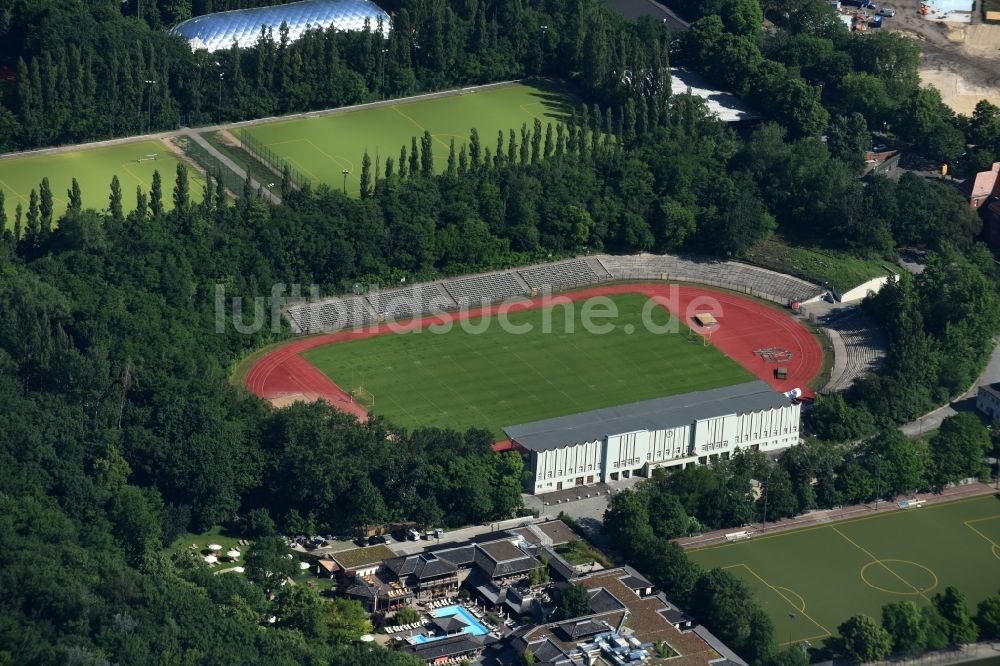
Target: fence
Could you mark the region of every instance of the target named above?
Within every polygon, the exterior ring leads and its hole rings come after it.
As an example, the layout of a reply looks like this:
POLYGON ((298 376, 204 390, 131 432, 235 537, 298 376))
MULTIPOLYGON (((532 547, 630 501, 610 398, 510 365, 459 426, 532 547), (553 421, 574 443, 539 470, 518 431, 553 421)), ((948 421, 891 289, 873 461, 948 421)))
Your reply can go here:
POLYGON ((217 179, 221 178, 226 188, 235 196, 241 196, 244 183, 233 171, 205 149, 202 145, 188 137, 183 139, 177 138, 176 142, 188 156, 201 166, 208 174, 217 179))
POLYGON ((309 180, 267 146, 244 131, 240 131, 235 133, 239 139, 242 147, 248 154, 269 168, 273 169, 279 174, 283 174, 287 170, 291 184, 297 189, 302 189, 309 186, 309 180))

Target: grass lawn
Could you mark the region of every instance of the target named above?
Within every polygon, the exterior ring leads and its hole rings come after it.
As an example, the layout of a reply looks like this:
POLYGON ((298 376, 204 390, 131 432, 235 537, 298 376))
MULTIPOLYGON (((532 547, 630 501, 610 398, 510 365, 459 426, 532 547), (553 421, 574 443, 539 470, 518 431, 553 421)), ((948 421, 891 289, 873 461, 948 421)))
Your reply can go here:
POLYGON ((908 599, 926 605, 934 594, 951 585, 965 592, 972 612, 979 601, 1000 589, 1000 497, 986 496, 818 526, 688 552, 691 558, 705 568, 726 568, 749 584, 774 622, 778 642, 809 640, 816 645, 852 615, 863 613, 879 619, 884 604, 908 599))
POLYGON ((222 550, 217 554, 225 565, 226 560, 225 553, 234 547, 244 552, 247 547, 239 545, 240 537, 227 534, 221 526, 215 526, 207 531, 200 533, 186 533, 177 538, 167 549, 168 554, 187 552, 194 552, 203 556, 210 554, 208 544, 222 545, 222 550), (191 549, 191 545, 196 545, 198 549, 191 549))
POLYGON ((342 170, 348 169, 347 188, 349 193, 358 193, 361 161, 366 148, 375 167, 376 154, 381 156, 382 173, 386 156, 398 161, 401 146, 405 146, 409 155, 412 136, 417 136, 418 142, 426 129, 434 138, 432 153, 438 171, 446 168, 450 142, 454 137, 457 154, 473 127, 478 130, 483 148, 495 153, 498 131, 503 130, 505 151, 510 128, 516 129, 519 143, 521 125, 526 122, 531 127, 536 116, 544 125, 564 117, 567 98, 564 94, 526 85, 514 85, 479 92, 334 114, 313 118, 297 119, 247 127, 236 131, 251 136, 267 146, 315 184, 325 183, 335 187, 343 187, 342 170))
MULTIPOLYGON (((409 333, 388 334, 324 346, 303 353, 305 358, 347 391, 362 385, 375 396, 374 411, 405 427, 437 426, 463 430, 472 426, 487 428, 500 439, 502 427, 566 414, 751 381, 752 374, 712 346, 703 346, 700 337, 691 338, 682 323, 678 334, 654 334, 642 324, 642 311, 646 298, 636 293, 611 297, 619 315, 600 324, 613 324, 613 330, 603 334, 589 333, 582 327, 580 303, 569 309, 558 305, 507 314, 511 326, 531 325, 531 330, 521 335, 508 332, 494 319, 472 319, 467 326, 455 324, 447 333, 424 329, 409 333)), ((655 310, 654 323, 664 324, 669 316, 665 310, 655 310)))
MULTIPOLYGON (((122 187, 123 203, 126 214, 134 209, 136 187, 140 185, 148 197, 154 170, 159 170, 163 183, 163 202, 167 209, 172 208, 172 195, 178 158, 159 141, 143 141, 114 146, 84 149, 45 155, 34 155, 0 160, 0 189, 4 190, 9 229, 13 229, 15 206, 21 202, 26 217, 31 188, 38 190, 42 177, 48 177, 52 188, 56 217, 62 215, 68 203, 67 193, 74 177, 78 180, 83 196, 84 208, 107 209, 112 177, 117 174, 122 187), (155 161, 136 162, 137 158, 149 154, 158 154, 155 161)), ((201 201, 204 181, 200 174, 188 166, 189 188, 192 200, 201 201)), ((22 217, 22 229, 27 225, 22 217)))
POLYGON ((789 245, 777 236, 762 243, 746 254, 746 259, 756 264, 781 272, 788 273, 817 284, 828 282, 839 292, 844 292, 873 278, 888 275, 885 265, 898 272, 902 270, 883 260, 864 260, 848 253, 825 249, 816 249, 789 245))
POLYGON ((378 545, 343 551, 335 553, 331 556, 344 568, 349 568, 378 562, 395 557, 395 553, 384 545, 378 545))
POLYGON ((559 546, 555 550, 561 556, 571 565, 578 565, 589 564, 596 561, 606 568, 611 568, 613 564, 608 557, 584 540, 579 538, 559 546))

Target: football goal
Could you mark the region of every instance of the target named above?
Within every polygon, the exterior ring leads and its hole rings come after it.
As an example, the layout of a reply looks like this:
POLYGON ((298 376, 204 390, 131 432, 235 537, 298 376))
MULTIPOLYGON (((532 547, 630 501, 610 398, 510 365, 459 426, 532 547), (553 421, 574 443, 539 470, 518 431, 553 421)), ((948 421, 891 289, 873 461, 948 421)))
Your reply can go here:
POLYGON ((148 154, 146 155, 142 155, 138 157, 136 161, 139 162, 152 161, 156 161, 157 157, 157 154, 148 154))
POLYGON ((369 408, 375 407, 375 395, 362 386, 354 389, 351 393, 352 399, 364 405, 369 408))

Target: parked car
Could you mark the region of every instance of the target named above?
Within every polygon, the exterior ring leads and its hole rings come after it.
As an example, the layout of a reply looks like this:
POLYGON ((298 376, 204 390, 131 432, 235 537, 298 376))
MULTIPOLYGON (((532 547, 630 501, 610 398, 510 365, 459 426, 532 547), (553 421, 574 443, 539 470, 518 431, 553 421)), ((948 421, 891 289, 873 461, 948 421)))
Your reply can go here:
POLYGON ((367 538, 363 536, 358 536, 360 537, 355 538, 353 542, 356 545, 360 547, 366 547, 369 543, 367 538))
POLYGON ((887 146, 884 144, 877 144, 872 147, 872 152, 878 153, 883 152, 887 150, 887 146))
POLYGON ((407 539, 411 541, 416 541, 420 539, 420 532, 416 530, 411 528, 406 530, 407 539))
POLYGON ((887 6, 881 6, 877 12, 879 16, 888 17, 894 17, 896 12, 894 8, 887 6))
POLYGON ((368 538, 368 545, 378 545, 382 544, 383 545, 389 542, 386 536, 380 535, 376 535, 368 538))

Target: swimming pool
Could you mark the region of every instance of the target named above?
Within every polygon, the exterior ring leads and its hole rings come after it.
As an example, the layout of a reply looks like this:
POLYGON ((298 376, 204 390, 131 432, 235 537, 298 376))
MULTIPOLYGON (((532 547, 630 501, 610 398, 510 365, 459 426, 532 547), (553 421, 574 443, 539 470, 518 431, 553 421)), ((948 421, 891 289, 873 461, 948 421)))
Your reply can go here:
MULTIPOLYGON (((432 610, 431 615, 438 618, 443 617, 458 616, 468 624, 463 630, 464 633, 474 636, 484 635, 488 633, 488 629, 465 608, 459 605, 454 605, 432 610)), ((421 644, 437 640, 445 637, 443 636, 428 636, 420 634, 412 637, 407 640, 412 644, 421 644)))

